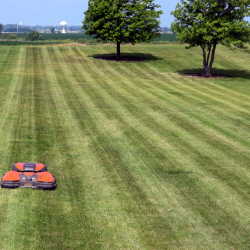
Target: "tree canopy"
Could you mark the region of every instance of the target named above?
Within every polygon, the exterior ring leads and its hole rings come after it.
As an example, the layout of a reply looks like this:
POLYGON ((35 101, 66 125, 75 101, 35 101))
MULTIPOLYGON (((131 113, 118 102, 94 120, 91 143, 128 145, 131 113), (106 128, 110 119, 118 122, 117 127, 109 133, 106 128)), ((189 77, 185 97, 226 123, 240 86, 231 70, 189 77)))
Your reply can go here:
POLYGON ((159 21, 158 19, 163 11, 155 9, 162 7, 159 5, 154 4, 154 0, 89 0, 88 5, 88 10, 84 12, 85 16, 82 28, 86 30, 84 33, 92 36, 100 41, 112 41, 117 43, 117 58, 120 58, 120 45, 122 42, 135 44, 141 42, 148 42, 159 36, 158 32, 160 31, 159 26, 159 21))
POLYGON ((55 33, 55 27, 52 27, 51 29, 51 33, 55 33))
POLYGON ((44 40, 43 36, 42 35, 41 36, 39 32, 35 31, 31 32, 30 32, 27 37, 26 39, 30 41, 33 41, 44 40))
POLYGON ((173 31, 177 32, 177 38, 181 41, 189 44, 188 48, 199 46, 203 49, 203 66, 207 77, 211 76, 211 71, 214 60, 215 52, 217 44, 220 43, 231 48, 235 46, 240 47, 244 47, 244 43, 249 41, 250 35, 250 26, 248 22, 244 20, 245 17, 250 16, 250 1, 248 0, 186 0, 187 1, 181 0, 181 3, 178 3, 174 11, 170 12, 176 18, 171 27, 173 31))

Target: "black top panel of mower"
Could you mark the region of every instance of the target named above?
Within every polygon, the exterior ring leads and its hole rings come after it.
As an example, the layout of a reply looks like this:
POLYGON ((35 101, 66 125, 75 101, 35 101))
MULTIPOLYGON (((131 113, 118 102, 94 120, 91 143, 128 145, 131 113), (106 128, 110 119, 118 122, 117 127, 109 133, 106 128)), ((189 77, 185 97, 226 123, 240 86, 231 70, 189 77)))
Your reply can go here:
POLYGON ((36 164, 34 163, 25 163, 24 166, 24 171, 27 172, 35 172, 36 164))

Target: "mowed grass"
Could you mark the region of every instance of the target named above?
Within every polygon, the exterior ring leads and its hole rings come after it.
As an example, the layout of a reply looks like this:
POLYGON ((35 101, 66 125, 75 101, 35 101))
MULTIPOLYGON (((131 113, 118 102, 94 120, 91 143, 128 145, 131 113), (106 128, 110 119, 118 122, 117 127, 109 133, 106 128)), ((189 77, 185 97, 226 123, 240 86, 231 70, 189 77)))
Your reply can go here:
POLYGON ((126 55, 143 56, 150 60, 143 62, 116 62, 93 59, 95 55, 115 53, 115 46, 55 47, 0 47, 0 173, 5 174, 15 162, 41 162, 47 164, 49 171, 57 177, 58 188, 54 191, 24 189, 0 189, 0 249, 210 249, 250 249, 250 243, 250 94, 250 76, 249 55, 243 52, 233 53, 219 46, 216 56, 213 73, 232 76, 224 79, 205 79, 182 77, 181 72, 202 72, 202 55, 200 49, 185 50, 185 46, 147 46, 122 46, 122 52, 126 55))

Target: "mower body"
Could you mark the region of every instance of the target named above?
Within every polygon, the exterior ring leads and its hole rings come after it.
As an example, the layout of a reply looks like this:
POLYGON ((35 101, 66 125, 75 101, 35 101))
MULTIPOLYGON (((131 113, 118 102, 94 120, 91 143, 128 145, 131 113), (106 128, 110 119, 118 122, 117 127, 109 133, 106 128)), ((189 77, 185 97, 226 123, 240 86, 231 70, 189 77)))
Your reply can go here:
POLYGON ((56 189, 57 185, 56 182, 56 178, 52 174, 47 171, 47 167, 45 164, 29 163, 16 163, 12 165, 12 170, 3 175, 1 181, 1 187, 4 188, 19 188, 17 187, 26 188, 34 188, 48 190, 52 190, 56 189))

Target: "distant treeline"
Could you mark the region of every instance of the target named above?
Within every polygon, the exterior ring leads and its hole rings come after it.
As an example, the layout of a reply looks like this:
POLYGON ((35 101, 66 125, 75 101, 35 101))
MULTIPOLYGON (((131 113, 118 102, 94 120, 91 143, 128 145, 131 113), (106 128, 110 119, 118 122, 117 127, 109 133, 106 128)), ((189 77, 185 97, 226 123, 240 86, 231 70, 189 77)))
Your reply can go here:
MULTIPOLYGON (((19 27, 18 32, 27 33, 31 32, 31 29, 27 28, 20 28, 19 27)), ((3 32, 9 32, 13 33, 17 32, 17 28, 10 28, 8 29, 3 29, 3 32)))

